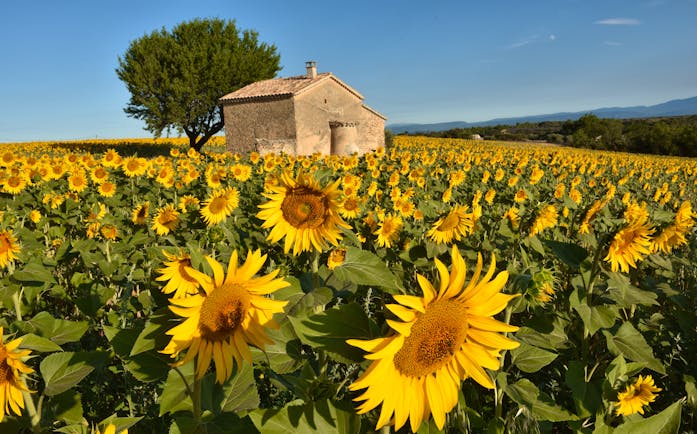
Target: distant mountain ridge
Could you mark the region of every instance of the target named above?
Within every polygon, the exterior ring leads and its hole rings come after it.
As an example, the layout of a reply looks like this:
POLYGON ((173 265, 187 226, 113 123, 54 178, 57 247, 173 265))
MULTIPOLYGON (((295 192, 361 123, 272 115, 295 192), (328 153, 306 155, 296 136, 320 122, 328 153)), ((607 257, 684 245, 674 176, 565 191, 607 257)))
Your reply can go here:
POLYGON ((480 126, 511 125, 526 122, 561 121, 570 120, 575 120, 586 114, 591 113, 601 118, 614 118, 619 119, 690 115, 697 114, 697 96, 691 98, 671 100, 660 104, 649 106, 616 107, 604 108, 574 112, 562 112, 558 113, 505 118, 498 118, 486 121, 472 122, 459 121, 425 124, 409 124, 405 123, 386 125, 395 134, 407 132, 413 132, 442 131, 457 128, 467 128, 480 126))

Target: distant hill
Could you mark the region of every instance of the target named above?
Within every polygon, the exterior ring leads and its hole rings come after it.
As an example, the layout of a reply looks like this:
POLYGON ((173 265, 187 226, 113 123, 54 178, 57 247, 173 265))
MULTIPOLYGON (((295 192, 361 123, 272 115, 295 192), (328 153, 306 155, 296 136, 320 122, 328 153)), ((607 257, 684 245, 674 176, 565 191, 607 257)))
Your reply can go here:
POLYGON ((558 113, 507 118, 497 118, 491 120, 471 123, 460 121, 426 124, 392 124, 386 126, 395 134, 410 132, 443 131, 458 128, 467 128, 480 126, 511 125, 527 122, 537 122, 575 120, 588 113, 592 113, 601 118, 627 119, 690 115, 697 114, 697 96, 685 99, 678 99, 655 105, 649 106, 618 107, 602 108, 577 112, 562 112, 558 113))

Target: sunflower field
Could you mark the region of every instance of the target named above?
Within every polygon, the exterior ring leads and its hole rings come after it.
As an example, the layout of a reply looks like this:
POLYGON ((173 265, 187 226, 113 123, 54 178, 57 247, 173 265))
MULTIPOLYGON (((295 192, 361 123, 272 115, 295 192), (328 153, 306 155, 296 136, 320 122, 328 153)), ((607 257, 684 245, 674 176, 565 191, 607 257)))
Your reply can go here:
POLYGON ((198 153, 176 140, 130 140, 5 144, 0 146, 0 433, 361 433, 378 432, 521 433, 693 433, 697 428, 697 253, 693 204, 697 199, 697 160, 579 150, 548 145, 396 136, 393 146, 361 156, 236 155, 226 151, 221 137, 198 153))

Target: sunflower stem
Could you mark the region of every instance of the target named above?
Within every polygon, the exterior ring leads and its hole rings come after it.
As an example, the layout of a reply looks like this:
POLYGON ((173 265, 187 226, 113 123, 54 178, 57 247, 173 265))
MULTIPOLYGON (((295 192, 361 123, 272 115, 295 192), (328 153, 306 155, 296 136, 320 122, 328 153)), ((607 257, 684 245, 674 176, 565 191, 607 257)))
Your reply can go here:
POLYGON ((315 250, 312 262, 312 273, 313 285, 314 289, 318 288, 319 286, 319 276, 318 272, 319 268, 319 262, 320 252, 319 250, 315 250))
MULTIPOLYGON (((35 406, 34 401, 32 397, 28 391, 24 390, 22 393, 26 410, 29 416, 30 421, 33 433, 38 433, 42 432, 40 424, 41 417, 35 406)), ((44 398, 42 396, 41 400, 44 398)))
POLYGON ((21 298, 23 290, 23 288, 18 291, 13 293, 12 298, 16 316, 17 320, 20 321, 22 320, 21 305, 21 298))
POLYGON ((201 380, 197 378, 194 380, 192 400, 193 404, 193 412, 194 418, 198 425, 201 420, 201 380))

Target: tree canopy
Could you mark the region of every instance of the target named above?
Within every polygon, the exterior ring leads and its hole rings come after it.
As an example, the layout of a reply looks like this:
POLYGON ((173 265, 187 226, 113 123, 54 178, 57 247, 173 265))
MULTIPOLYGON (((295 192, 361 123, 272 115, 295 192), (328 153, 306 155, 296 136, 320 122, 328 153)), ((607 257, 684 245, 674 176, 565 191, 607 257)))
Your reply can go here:
POLYGON ((130 101, 124 110, 129 116, 145 121, 146 129, 158 138, 165 130, 186 133, 192 147, 198 150, 224 126, 223 112, 218 103, 219 97, 256 81, 273 78, 280 69, 280 58, 275 45, 258 41, 258 33, 252 30, 239 30, 233 21, 218 19, 197 19, 179 24, 169 31, 164 28, 155 31, 131 42, 123 57, 119 56, 116 74, 126 85, 131 95, 130 101))

